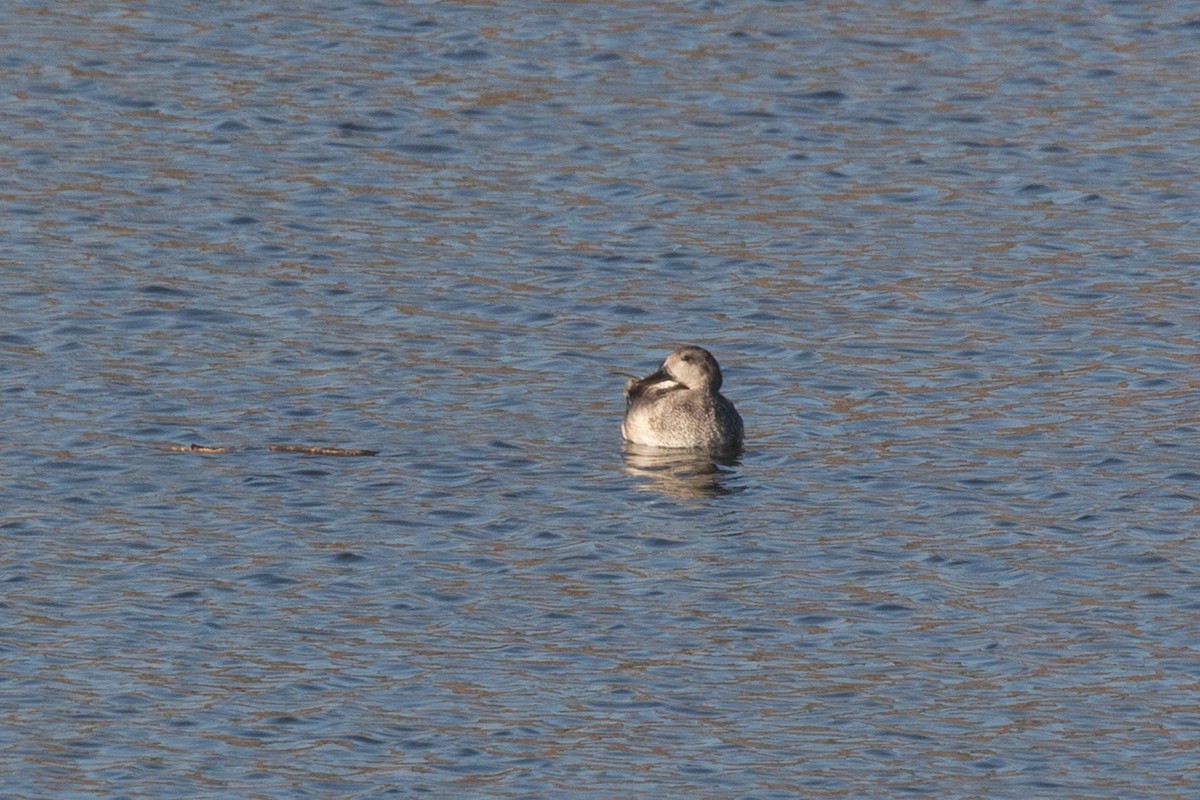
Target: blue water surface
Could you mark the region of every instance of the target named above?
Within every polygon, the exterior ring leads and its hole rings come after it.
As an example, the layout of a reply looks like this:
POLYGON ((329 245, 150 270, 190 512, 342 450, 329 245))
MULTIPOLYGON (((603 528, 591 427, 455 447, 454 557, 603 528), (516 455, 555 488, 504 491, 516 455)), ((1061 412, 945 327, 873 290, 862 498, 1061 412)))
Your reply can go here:
POLYGON ((1192 797, 1200 733, 1198 356, 1200 16, 1190 3, 557 3, 89 3, 71 1, 0 8, 0 299, 0 770, 11 798, 569 798, 1192 797), (645 374, 683 342, 712 349, 749 430, 737 462, 626 452, 620 440, 623 372, 645 374), (282 443, 377 450, 376 457, 307 456, 265 449, 282 443))

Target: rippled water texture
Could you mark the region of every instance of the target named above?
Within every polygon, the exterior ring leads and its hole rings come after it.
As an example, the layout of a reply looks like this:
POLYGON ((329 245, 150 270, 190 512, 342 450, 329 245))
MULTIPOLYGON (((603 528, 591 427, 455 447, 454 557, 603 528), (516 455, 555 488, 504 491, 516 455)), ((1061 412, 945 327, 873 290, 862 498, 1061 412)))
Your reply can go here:
POLYGON ((1200 740, 1198 351, 1200 12, 1192 3, 697 3, 691 4, 79 3, 0 7, 0 397, 0 763, 5 797, 883 798, 1191 798, 1200 740), (673 345, 692 342, 714 351, 749 432, 744 454, 720 462, 621 446, 622 372, 647 375, 673 345), (376 449, 376 458, 314 457, 265 449, 281 443, 376 449), (194 442, 230 453, 178 452, 194 442))

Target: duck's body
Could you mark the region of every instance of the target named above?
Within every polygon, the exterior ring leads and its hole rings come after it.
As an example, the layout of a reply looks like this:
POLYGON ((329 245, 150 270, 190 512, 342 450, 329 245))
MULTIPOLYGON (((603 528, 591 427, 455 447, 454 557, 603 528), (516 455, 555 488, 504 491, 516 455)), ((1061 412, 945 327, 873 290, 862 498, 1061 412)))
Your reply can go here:
POLYGON ((711 353, 701 347, 685 346, 672 352, 657 371, 642 379, 630 378, 625 387, 627 407, 622 427, 624 439, 639 444, 670 448, 711 449, 738 447, 743 440, 743 422, 732 403, 719 392, 722 382, 720 368, 711 353))

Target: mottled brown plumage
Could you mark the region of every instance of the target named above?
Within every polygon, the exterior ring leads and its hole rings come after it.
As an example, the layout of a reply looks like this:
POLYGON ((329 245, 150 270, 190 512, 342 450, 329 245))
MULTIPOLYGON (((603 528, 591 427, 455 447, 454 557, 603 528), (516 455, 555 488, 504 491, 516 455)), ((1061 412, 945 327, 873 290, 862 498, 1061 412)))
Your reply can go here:
POLYGON ((722 375, 715 358, 704 348, 685 345, 672 352, 657 371, 642 379, 630 378, 625 387, 627 406, 622 428, 625 439, 638 444, 672 448, 728 448, 740 445, 743 438, 743 422, 732 403, 721 394, 722 375))

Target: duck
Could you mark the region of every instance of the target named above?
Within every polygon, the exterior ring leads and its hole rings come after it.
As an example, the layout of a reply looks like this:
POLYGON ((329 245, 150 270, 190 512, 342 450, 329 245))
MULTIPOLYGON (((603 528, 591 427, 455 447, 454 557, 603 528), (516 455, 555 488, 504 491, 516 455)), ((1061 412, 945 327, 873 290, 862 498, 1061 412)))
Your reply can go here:
POLYGON ((741 447, 744 437, 744 423, 734 405, 720 393, 723 380, 718 362, 708 350, 693 344, 673 349, 656 371, 643 378, 630 377, 625 386, 626 409, 622 425, 623 438, 631 443, 661 448, 722 450, 741 447))

